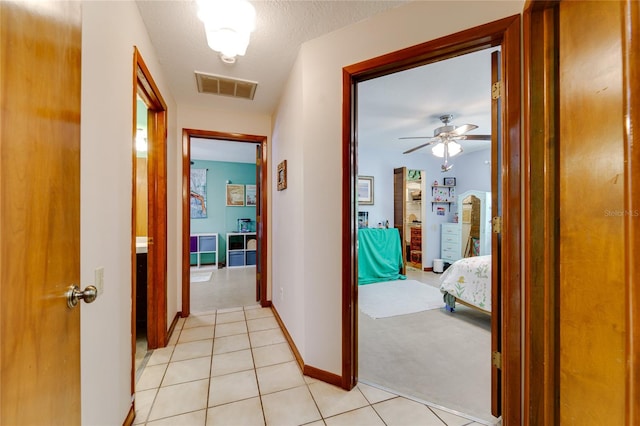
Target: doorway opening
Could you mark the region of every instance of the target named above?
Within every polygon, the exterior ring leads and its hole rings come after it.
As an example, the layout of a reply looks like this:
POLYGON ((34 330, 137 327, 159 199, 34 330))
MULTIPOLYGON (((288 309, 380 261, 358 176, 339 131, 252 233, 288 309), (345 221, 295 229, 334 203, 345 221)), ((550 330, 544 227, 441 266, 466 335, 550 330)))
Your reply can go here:
POLYGON ((256 144, 210 139, 192 138, 190 149, 190 247, 190 313, 202 313, 225 309, 252 305, 256 303, 257 244, 256 221, 257 205, 256 188, 257 169, 256 158, 256 144))
POLYGON ((368 226, 358 226, 358 258, 366 261, 359 263, 359 380, 398 392, 429 403, 488 422, 496 422, 491 413, 491 276, 487 272, 490 262, 491 234, 490 230, 492 181, 491 154, 492 125, 491 74, 491 56, 498 47, 467 54, 357 83, 357 167, 359 176, 374 175, 376 198, 375 205, 358 203, 358 217, 367 212, 370 220, 368 226), (366 269, 375 252, 387 257, 388 251, 365 244, 369 233, 385 234, 399 240, 405 271, 401 280, 396 279, 397 263, 389 276, 378 271, 377 277, 369 277, 366 269), (443 130, 442 116, 451 117, 450 112, 455 112, 450 123, 461 136, 448 142, 453 155, 447 159, 447 171, 443 171, 444 158, 436 151, 444 139, 433 137, 443 130), (442 272, 456 261, 483 271, 470 282, 460 283, 452 276, 460 271, 455 268, 442 272), (440 285, 440 277, 447 279, 442 284, 470 306, 455 303, 454 313, 446 310, 440 285), (389 292, 395 294, 393 299, 380 297, 389 292))
POLYGON ((205 312, 224 308, 241 306, 258 301, 262 307, 268 306, 266 291, 266 218, 267 147, 265 136, 247 135, 187 129, 183 129, 183 254, 182 287, 182 316, 186 317, 192 312, 205 312))
POLYGON ((492 127, 498 140, 492 140, 491 163, 497 172, 492 175, 491 194, 492 217, 503 226, 493 235, 491 248, 492 278, 491 352, 488 356, 492 357, 491 376, 492 415, 502 418, 506 424, 520 424, 521 369, 520 348, 521 339, 520 320, 520 140, 520 16, 514 16, 343 68, 343 222, 343 388, 350 389, 357 383, 359 376, 358 333, 358 273, 357 232, 358 145, 360 138, 357 127, 356 108, 358 97, 358 83, 401 71, 490 48, 500 47, 503 58, 492 67, 492 94, 492 127))
POLYGON ((140 346, 140 350, 154 349, 166 346, 168 337, 167 316, 167 125, 167 107, 145 63, 138 50, 134 47, 134 72, 132 106, 133 110, 132 137, 132 233, 131 237, 132 293, 132 382, 132 395, 135 391, 136 359, 143 359, 145 356, 137 356, 137 330, 146 330, 146 349, 143 342, 140 346))

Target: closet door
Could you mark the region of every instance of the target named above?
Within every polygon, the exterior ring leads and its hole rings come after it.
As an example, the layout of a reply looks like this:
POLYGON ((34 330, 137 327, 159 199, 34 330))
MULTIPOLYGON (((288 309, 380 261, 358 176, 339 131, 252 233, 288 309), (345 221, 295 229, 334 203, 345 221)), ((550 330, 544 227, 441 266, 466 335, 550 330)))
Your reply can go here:
POLYGON ((405 167, 394 169, 394 227, 398 229, 400 236, 403 262, 401 274, 406 274, 406 251, 404 234, 406 227, 405 221, 406 219, 406 196, 405 185, 407 172, 405 167))

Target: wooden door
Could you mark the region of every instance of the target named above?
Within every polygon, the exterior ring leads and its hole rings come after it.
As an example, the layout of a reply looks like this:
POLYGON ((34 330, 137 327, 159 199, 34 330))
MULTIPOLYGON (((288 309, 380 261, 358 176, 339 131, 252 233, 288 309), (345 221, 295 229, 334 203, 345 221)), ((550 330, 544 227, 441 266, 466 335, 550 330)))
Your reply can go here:
POLYGON ((581 2, 563 1, 559 7, 559 206, 559 362, 559 424, 625 425, 625 378, 627 366, 625 360, 625 219, 631 212, 625 210, 625 173, 622 53, 622 8, 619 2, 581 2))
MULTIPOLYGON (((501 372, 503 319, 502 314, 501 252, 502 248, 501 234, 494 228, 491 241, 491 261, 492 265, 491 288, 492 307, 491 318, 491 350, 492 354, 491 375, 491 411, 493 416, 498 417, 502 416, 502 376, 501 372)), ((491 143, 492 161, 492 169, 491 176, 492 184, 491 199, 492 217, 499 217, 503 216, 502 205, 502 190, 501 177, 498 171, 502 169, 498 165, 502 164, 502 101, 499 86, 501 81, 501 53, 497 51, 492 53, 491 63, 492 87, 499 87, 492 96, 492 139, 491 143)))
POLYGON ((400 236, 401 247, 403 263, 402 264, 401 274, 406 274, 406 258, 405 235, 406 205, 406 193, 405 189, 406 175, 406 167, 394 169, 394 227, 398 229, 400 236))
POLYGON ((0 310, 0 425, 80 424, 80 306, 68 309, 65 294, 71 284, 80 284, 80 131, 81 67, 81 6, 79 2, 4 2, 0 3, 0 68, 2 73, 0 96, 1 111, 0 146, 0 290, 2 304, 0 310))

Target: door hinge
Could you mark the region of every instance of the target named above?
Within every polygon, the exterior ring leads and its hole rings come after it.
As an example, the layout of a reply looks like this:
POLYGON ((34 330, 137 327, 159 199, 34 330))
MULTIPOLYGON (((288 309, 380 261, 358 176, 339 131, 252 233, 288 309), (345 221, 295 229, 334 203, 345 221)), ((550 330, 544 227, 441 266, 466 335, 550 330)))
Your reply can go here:
POLYGON ((257 166, 261 166, 261 159, 259 158, 257 159, 256 160, 256 164, 257 166))
POLYGON ((493 233, 501 233, 502 231, 502 217, 498 216, 492 218, 492 229, 493 233))
POLYGON ((502 81, 498 81, 494 83, 493 82, 491 92, 492 100, 495 100, 501 98, 503 94, 503 86, 502 81))
POLYGON ((492 352, 492 365, 499 369, 502 369, 502 356, 500 352, 492 352))
POLYGON ((256 280, 258 280, 258 282, 261 278, 261 274, 258 272, 256 272, 256 280))
POLYGON ((260 222, 260 215, 257 215, 256 218, 256 222, 260 222))

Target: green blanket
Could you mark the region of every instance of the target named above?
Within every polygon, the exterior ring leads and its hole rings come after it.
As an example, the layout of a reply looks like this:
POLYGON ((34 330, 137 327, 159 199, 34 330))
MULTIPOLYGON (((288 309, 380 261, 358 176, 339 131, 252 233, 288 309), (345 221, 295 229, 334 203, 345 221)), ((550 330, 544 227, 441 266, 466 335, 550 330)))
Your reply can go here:
POLYGON ((358 230, 358 284, 361 285, 384 281, 403 280, 407 277, 399 273, 403 263, 399 231, 395 228, 385 229, 369 229, 365 228, 358 230))

